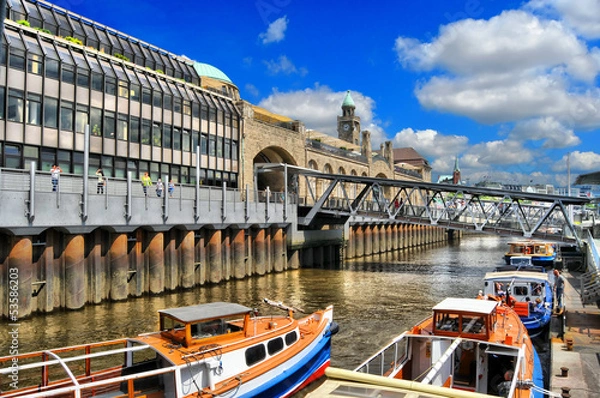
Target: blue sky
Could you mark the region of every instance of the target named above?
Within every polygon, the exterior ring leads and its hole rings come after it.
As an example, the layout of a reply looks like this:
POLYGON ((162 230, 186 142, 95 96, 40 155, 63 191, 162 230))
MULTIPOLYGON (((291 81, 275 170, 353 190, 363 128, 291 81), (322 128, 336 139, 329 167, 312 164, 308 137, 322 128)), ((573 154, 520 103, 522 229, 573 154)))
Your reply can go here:
POLYGON ((346 90, 350 90, 364 129, 371 130, 374 148, 386 140, 392 140, 395 147, 412 147, 431 162, 434 182, 440 174, 451 174, 457 156, 463 178, 473 183, 486 179, 508 183, 547 183, 566 186, 569 163, 572 183, 577 175, 600 170, 600 91, 597 84, 600 67, 600 0, 537 0, 525 1, 469 0, 373 1, 255 0, 210 1, 194 0, 151 1, 147 0, 59 0, 58 5, 164 49, 219 68, 239 87, 242 99, 304 122, 307 127, 336 136, 336 121, 346 90))

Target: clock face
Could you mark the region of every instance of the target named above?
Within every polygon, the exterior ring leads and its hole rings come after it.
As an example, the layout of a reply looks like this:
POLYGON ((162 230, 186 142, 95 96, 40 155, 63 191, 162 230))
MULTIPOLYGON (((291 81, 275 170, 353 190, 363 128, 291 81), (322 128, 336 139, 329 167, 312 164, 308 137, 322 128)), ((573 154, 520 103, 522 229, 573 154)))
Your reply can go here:
POLYGON ((346 131, 348 131, 350 129, 350 125, 348 124, 344 124, 343 126, 343 130, 346 131))

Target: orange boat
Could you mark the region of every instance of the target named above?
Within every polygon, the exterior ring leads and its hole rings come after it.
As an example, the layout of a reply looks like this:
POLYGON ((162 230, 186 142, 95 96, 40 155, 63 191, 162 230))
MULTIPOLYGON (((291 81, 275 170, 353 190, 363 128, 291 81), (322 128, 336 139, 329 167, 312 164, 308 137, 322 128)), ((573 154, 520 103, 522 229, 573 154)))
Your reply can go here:
POLYGON ((132 338, 89 344, 0 358, 1 371, 3 383, 10 382, 3 385, 2 397, 100 397, 123 398, 146 397, 151 398, 174 397, 287 397, 322 375, 330 360, 330 341, 338 326, 332 320, 332 306, 296 320, 292 315, 298 309, 265 299, 267 303, 287 311, 288 315, 272 315, 258 316, 253 309, 234 303, 208 303, 159 311, 160 330, 132 338))
POLYGON ((534 347, 518 315, 510 308, 497 301, 472 299, 449 298, 434 306, 433 315, 397 337, 353 371, 330 368, 326 370, 327 380, 307 397, 341 397, 350 396, 357 391, 383 394, 383 387, 396 389, 403 392, 419 392, 418 396, 429 397, 477 397, 498 396, 514 398, 543 398, 542 367, 534 347))

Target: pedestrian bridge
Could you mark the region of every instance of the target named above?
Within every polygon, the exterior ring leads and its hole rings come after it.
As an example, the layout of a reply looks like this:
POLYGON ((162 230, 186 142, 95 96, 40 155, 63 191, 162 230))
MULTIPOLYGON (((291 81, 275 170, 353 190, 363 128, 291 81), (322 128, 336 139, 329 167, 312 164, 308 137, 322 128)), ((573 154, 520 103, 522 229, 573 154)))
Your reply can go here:
POLYGON ((432 225, 450 229, 467 230, 490 234, 522 237, 581 244, 570 215, 572 206, 582 206, 590 201, 584 198, 462 186, 322 173, 318 171, 281 164, 263 164, 256 167, 256 173, 282 171, 286 188, 295 193, 304 185, 306 192, 300 197, 298 211, 298 224, 305 228, 318 228, 327 224, 366 223, 387 220, 413 224, 432 225), (299 183, 302 178, 306 184, 299 183))

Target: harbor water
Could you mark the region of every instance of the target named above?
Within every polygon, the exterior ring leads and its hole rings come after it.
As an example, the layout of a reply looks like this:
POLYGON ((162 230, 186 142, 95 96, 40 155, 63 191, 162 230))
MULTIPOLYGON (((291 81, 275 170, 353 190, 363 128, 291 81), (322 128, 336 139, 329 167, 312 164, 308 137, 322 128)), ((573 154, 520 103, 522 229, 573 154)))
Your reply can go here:
MULTIPOLYGON (((268 307, 261 301, 266 298, 304 309, 308 312, 330 305, 334 305, 334 318, 340 327, 339 333, 333 337, 331 365, 351 370, 392 338, 429 315, 433 305, 447 297, 475 297, 481 288, 484 274, 502 263, 508 240, 500 237, 483 235, 470 235, 455 243, 423 247, 347 262, 335 269, 302 269, 199 287, 183 291, 85 307, 76 311, 61 311, 48 314, 36 314, 19 322, 19 353, 137 335, 158 329, 157 311, 161 309, 215 301, 235 302, 258 309, 262 313, 272 313, 280 310, 268 307)), ((8 347, 2 347, 2 355, 6 355, 8 347)))

